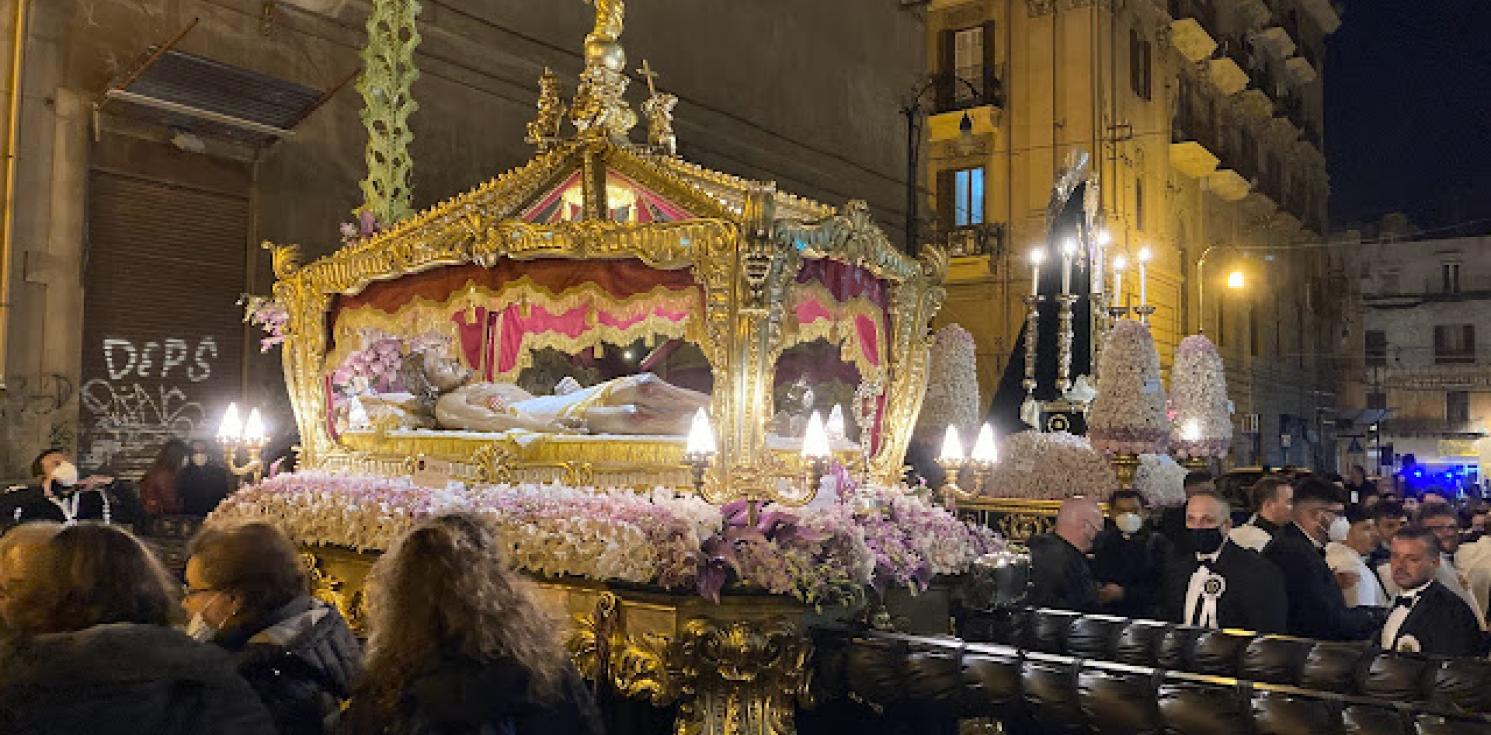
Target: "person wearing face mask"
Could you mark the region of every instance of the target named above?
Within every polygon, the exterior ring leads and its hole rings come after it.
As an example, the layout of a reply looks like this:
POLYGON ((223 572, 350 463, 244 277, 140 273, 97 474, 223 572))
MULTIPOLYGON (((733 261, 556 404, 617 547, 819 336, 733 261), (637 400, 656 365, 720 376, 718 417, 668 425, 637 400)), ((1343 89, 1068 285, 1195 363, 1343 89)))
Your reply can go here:
POLYGON ((1230 505, 1215 493, 1199 493, 1188 499, 1185 508, 1190 551, 1177 550, 1168 559, 1163 573, 1162 604, 1163 617, 1173 622, 1210 628, 1237 628, 1263 633, 1282 633, 1286 627, 1287 605, 1283 580, 1278 570, 1257 553, 1231 542, 1227 537, 1232 526, 1230 505))
POLYGON ((177 491, 181 500, 182 514, 204 517, 214 509, 230 493, 231 479, 226 467, 209 455, 207 442, 195 440, 191 443, 188 464, 180 472, 177 478, 177 491))
POLYGON ((334 730, 341 703, 350 697, 352 684, 362 670, 362 649, 337 609, 308 595, 305 573, 294 544, 276 527, 266 523, 249 523, 237 526, 204 528, 191 543, 182 608, 190 615, 187 631, 189 636, 232 653, 240 676, 252 686, 273 718, 281 735, 317 735, 334 730))
POLYGON ((112 487, 114 478, 95 474, 81 480, 77 469, 64 449, 53 447, 38 454, 32 464, 32 472, 38 479, 36 484, 0 496, 0 524, 8 525, 36 521, 51 521, 70 525, 82 521, 99 521, 107 523, 119 520, 120 502, 112 487))
POLYGON ((1325 558, 1325 545, 1329 542, 1331 526, 1344 511, 1344 492, 1319 478, 1308 477, 1298 483, 1295 490, 1292 522, 1279 530, 1262 554, 1283 573, 1288 596, 1288 631, 1291 635, 1326 640, 1362 640, 1370 636, 1380 625, 1371 608, 1347 606, 1339 584, 1325 558))
POLYGON ((1375 572, 1368 567, 1365 557, 1380 545, 1374 520, 1360 505, 1347 506, 1344 517, 1337 518, 1330 528, 1330 541, 1326 548, 1326 561, 1335 574, 1348 606, 1385 606, 1388 602, 1388 595, 1375 572))
POLYGON ((1098 589, 1086 556, 1092 549, 1094 540, 1103 528, 1103 516, 1097 502, 1091 498, 1077 497, 1062 501, 1052 532, 1032 537, 1029 543, 1032 583, 1028 599, 1030 605, 1083 612, 1096 612, 1099 606, 1098 589))
POLYGON ((1142 495, 1132 490, 1119 490, 1109 498, 1110 525, 1095 538, 1091 565, 1094 575, 1100 585, 1098 593, 1101 612, 1130 618, 1147 618, 1154 616, 1159 584, 1159 570, 1170 549, 1169 541, 1146 525, 1146 505, 1142 495))

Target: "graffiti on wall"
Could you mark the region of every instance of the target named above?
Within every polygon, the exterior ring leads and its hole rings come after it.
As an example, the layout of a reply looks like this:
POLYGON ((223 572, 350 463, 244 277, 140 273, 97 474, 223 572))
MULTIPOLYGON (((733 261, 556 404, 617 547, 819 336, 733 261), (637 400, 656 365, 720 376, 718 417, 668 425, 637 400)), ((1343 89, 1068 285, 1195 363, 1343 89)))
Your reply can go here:
POLYGON ((205 414, 202 404, 192 397, 192 388, 210 379, 219 351, 215 337, 206 336, 194 342, 180 337, 140 343, 126 339, 108 337, 101 342, 106 375, 86 380, 79 393, 82 412, 80 460, 87 468, 141 463, 141 458, 152 456, 163 442, 173 437, 190 437, 204 428, 205 414))

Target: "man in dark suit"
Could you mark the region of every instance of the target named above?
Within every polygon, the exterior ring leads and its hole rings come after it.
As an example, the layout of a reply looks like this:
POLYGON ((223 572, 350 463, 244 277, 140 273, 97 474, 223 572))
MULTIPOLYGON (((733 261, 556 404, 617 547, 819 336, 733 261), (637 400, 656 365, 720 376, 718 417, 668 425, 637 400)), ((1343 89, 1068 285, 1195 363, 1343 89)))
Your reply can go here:
POLYGON ((114 490, 112 477, 95 475, 80 479, 77 469, 64 449, 53 447, 40 452, 31 463, 32 474, 39 479, 36 484, 0 495, 0 524, 9 525, 37 521, 48 521, 70 524, 80 521, 121 522, 119 500, 114 490))
POLYGON ((1089 497, 1063 500, 1052 532, 1033 537, 1029 544, 1032 584, 1029 597, 1029 605, 1095 613, 1099 604, 1097 584, 1085 556, 1092 548, 1095 537, 1103 530, 1103 516, 1097 502, 1089 497))
POLYGON ((1189 498, 1185 507, 1190 552, 1175 551, 1166 565, 1162 597, 1164 617, 1172 622, 1214 628, 1238 628, 1263 633, 1280 633, 1285 630, 1287 617, 1284 583, 1277 569, 1260 555, 1230 542, 1226 537, 1232 526, 1230 505, 1215 493, 1199 492, 1189 498))
POLYGON ((1403 590, 1396 598, 1379 635, 1379 642, 1384 649, 1444 656, 1468 657, 1481 655, 1484 648, 1484 636, 1473 612, 1463 599, 1436 579, 1440 562, 1440 546, 1433 532, 1424 528, 1414 527, 1401 529, 1392 540, 1390 565, 1393 582, 1403 590))
POLYGON ((1168 540, 1151 529, 1145 522, 1146 504, 1141 494, 1132 490, 1118 490, 1109 497, 1110 525, 1095 539, 1091 564, 1092 572, 1100 585, 1098 593, 1102 613, 1133 618, 1153 618, 1156 614, 1155 609, 1161 578, 1160 571, 1170 548, 1168 540))
POLYGON ((1344 494, 1339 488, 1319 478, 1307 477, 1295 485, 1293 521, 1278 531, 1263 552, 1264 557, 1275 564, 1283 576, 1288 595, 1288 631, 1291 635, 1327 640, 1364 640, 1381 626, 1370 608, 1346 606, 1340 586, 1325 559, 1325 544, 1329 541, 1331 525, 1339 519, 1344 524, 1344 494))

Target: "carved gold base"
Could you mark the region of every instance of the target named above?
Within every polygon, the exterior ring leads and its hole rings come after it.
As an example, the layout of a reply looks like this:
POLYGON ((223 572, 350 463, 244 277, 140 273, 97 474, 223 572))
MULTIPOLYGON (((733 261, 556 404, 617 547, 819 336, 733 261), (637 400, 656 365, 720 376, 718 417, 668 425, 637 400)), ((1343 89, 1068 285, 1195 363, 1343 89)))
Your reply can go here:
MULTIPOLYGON (((659 705, 679 704, 675 735, 793 735, 795 706, 806 694, 811 643, 803 633, 804 607, 786 598, 767 596, 725 596, 719 605, 692 594, 619 589, 583 580, 537 581, 537 599, 563 630, 562 639, 580 673, 588 679, 604 681, 622 695, 659 705)), ((315 596, 336 605, 358 632, 364 632, 364 580, 377 556, 334 548, 304 549, 315 596)))
POLYGON ((1205 458, 1192 456, 1181 460, 1180 464, 1187 469, 1193 471, 1210 470, 1210 462, 1205 458))

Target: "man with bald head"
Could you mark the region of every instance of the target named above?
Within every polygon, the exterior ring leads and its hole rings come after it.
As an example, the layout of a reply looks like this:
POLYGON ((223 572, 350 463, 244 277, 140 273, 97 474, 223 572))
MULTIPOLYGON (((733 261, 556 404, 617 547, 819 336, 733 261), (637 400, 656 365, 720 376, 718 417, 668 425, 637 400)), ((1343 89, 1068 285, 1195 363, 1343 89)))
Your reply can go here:
POLYGON ((1097 583, 1090 569, 1086 555, 1091 551, 1094 539, 1103 530, 1103 515, 1097 502, 1091 498, 1077 497, 1063 501, 1052 532, 1033 537, 1029 542, 1032 580, 1029 602, 1034 606, 1089 612, 1095 612, 1099 604, 1097 583))
POLYGON ((1186 504, 1187 551, 1177 550, 1168 563, 1163 586, 1162 607, 1167 618, 1173 622, 1211 628, 1238 628, 1263 633, 1281 633, 1286 629, 1288 612, 1284 582, 1278 570, 1260 555, 1229 540, 1228 533, 1232 530, 1231 510, 1227 502, 1214 493, 1202 491, 1191 495, 1186 504))

